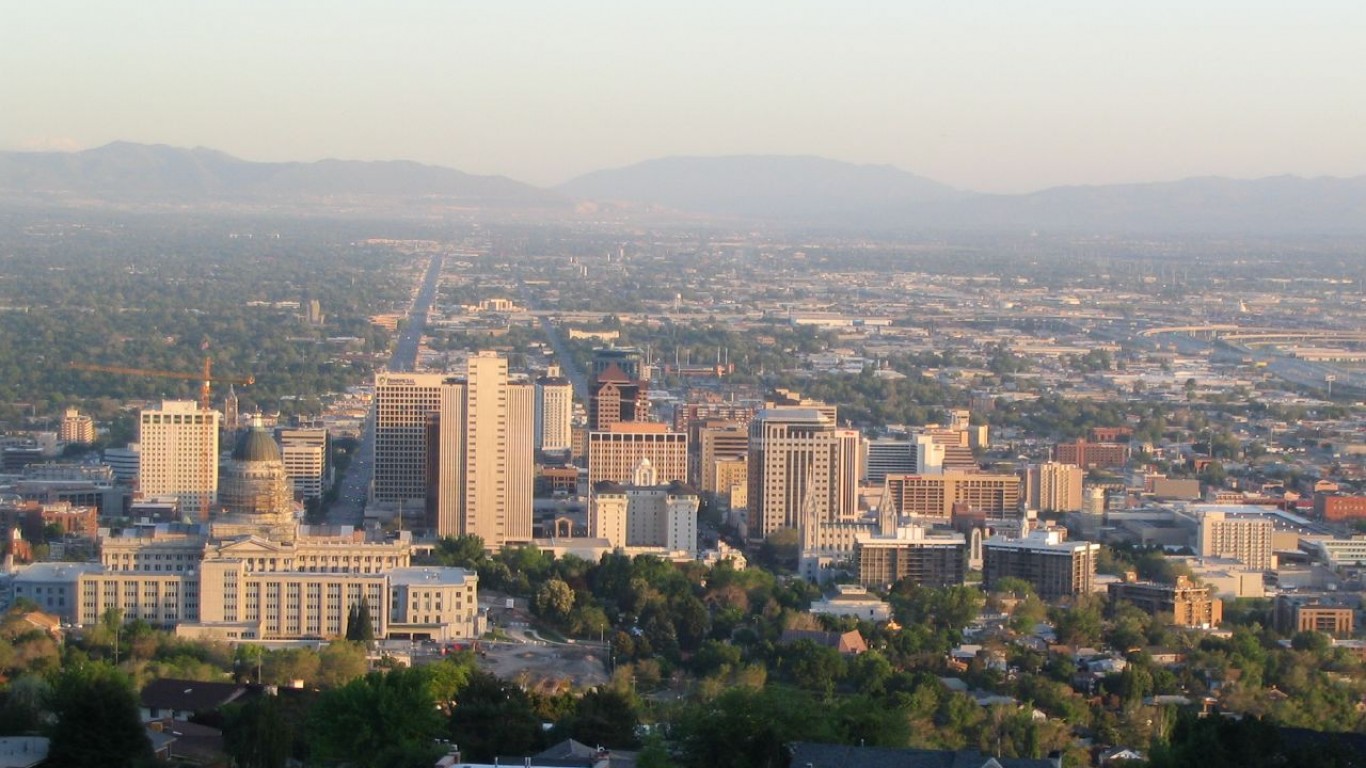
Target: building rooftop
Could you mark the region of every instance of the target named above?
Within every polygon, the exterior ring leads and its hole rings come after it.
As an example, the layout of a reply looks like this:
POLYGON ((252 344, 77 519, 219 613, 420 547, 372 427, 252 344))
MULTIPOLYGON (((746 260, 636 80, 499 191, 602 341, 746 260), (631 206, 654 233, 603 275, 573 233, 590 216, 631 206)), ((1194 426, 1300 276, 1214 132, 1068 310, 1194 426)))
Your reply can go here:
POLYGON ((45 737, 21 736, 0 737, 0 768, 27 768, 38 765, 46 760, 50 749, 50 740, 45 737))
POLYGON ((478 578, 474 573, 463 568, 426 566, 418 567, 396 568, 388 571, 392 586, 414 586, 427 585, 460 586, 478 578))
POLYGON ((80 574, 99 572, 103 570, 103 566, 97 563, 60 563, 51 562, 30 564, 15 573, 15 582, 31 582, 74 581, 80 574))

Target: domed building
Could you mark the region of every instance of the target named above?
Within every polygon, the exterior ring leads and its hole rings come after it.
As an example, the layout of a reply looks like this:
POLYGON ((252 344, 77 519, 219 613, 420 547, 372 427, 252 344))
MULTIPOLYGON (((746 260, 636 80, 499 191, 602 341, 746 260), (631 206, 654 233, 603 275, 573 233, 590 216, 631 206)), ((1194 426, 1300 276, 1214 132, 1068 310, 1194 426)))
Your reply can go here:
POLYGON ((286 473, 280 448, 257 419, 251 427, 238 441, 229 460, 220 469, 219 503, 223 513, 212 523, 213 536, 226 538, 253 534, 277 541, 290 541, 297 537, 298 509, 293 497, 292 485, 286 473))

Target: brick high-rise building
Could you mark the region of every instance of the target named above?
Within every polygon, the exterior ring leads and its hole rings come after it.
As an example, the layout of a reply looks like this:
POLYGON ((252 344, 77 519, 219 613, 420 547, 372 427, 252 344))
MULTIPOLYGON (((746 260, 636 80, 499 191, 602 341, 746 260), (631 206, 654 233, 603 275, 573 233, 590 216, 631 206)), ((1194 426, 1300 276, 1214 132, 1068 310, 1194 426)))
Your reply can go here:
POLYGON ((1129 458, 1129 445, 1120 443, 1093 443, 1082 439, 1072 443, 1060 443, 1054 447, 1054 462, 1075 465, 1083 468, 1100 467, 1118 468, 1125 465, 1129 458))
POLYGON ((590 430, 604 430, 617 423, 624 422, 646 422, 649 414, 648 386, 646 382, 629 378, 614 364, 592 377, 589 386, 589 402, 588 413, 590 430))

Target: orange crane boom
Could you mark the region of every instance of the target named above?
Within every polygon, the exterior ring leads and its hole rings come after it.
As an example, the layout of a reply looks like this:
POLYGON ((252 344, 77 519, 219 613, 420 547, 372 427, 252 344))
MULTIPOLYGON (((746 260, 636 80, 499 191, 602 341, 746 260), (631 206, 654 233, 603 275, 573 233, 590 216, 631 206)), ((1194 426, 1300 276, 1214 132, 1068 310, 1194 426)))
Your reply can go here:
MULTIPOLYGON (((91 363, 71 362, 68 367, 77 370, 139 376, 143 376, 201 381, 200 392, 200 407, 204 412, 211 409, 211 382, 250 385, 254 383, 254 375, 242 377, 220 376, 215 377, 212 372, 212 359, 206 356, 203 362, 202 371, 198 373, 104 365, 91 363)), ((200 514, 201 522, 207 522, 209 518, 208 498, 204 498, 201 504, 200 514)), ((209 456, 209 462, 217 461, 217 456, 209 456)))
POLYGON ((254 375, 248 375, 244 377, 214 376, 212 372, 212 359, 205 357, 202 370, 198 373, 152 369, 147 369, 76 362, 69 363, 69 367, 78 370, 129 375, 201 381, 200 394, 200 406, 202 410, 209 410, 211 405, 211 382, 245 385, 254 384, 254 375))

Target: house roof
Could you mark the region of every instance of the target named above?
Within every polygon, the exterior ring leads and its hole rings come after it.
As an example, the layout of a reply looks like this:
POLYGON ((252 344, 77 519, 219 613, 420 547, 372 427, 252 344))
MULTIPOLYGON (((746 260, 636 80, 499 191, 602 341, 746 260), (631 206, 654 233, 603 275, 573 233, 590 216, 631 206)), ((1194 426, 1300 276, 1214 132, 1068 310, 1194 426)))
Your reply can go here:
POLYGON ((140 702, 143 707, 149 708, 196 712, 213 710, 237 699, 245 693, 247 687, 232 683, 220 683, 173 679, 160 679, 152 682, 144 687, 140 695, 140 702))
POLYGON ((842 653, 861 653, 867 650, 867 645, 859 632, 855 630, 843 633, 827 632, 816 630, 789 630, 783 632, 779 642, 784 645, 804 640, 809 640, 819 645, 835 649, 842 653))
POLYGON ((817 768, 1053 768, 1054 764, 1050 759, 995 758, 973 750, 942 750, 898 749, 799 742, 789 745, 793 755, 790 765, 817 768))

